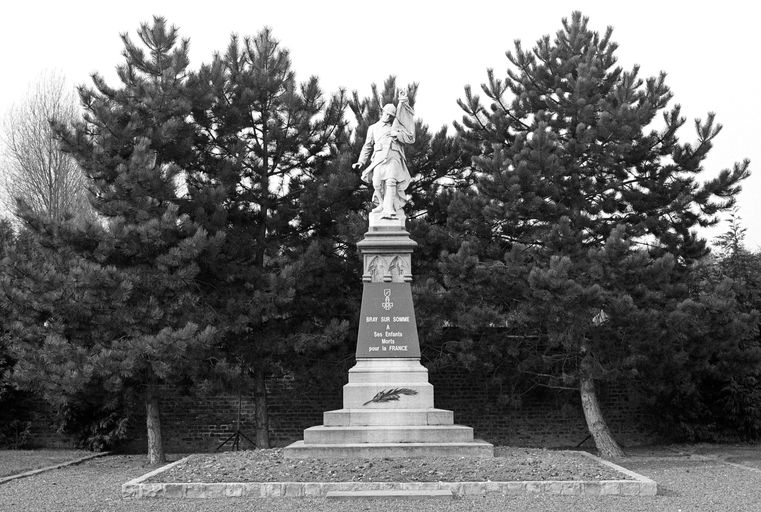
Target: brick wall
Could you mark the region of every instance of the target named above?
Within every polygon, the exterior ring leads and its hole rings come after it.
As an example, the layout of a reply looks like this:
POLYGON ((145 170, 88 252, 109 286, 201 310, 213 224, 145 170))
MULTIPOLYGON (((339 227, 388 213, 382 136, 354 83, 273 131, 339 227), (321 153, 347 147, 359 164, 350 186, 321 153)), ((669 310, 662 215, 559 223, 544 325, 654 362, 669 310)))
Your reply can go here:
POLYGON ((14 392, 12 399, 6 399, 5 403, 0 405, 0 428, 4 434, 10 435, 12 421, 17 420, 23 428, 28 422, 30 426, 30 435, 25 446, 32 448, 71 448, 74 444, 73 438, 58 431, 57 427, 58 423, 55 413, 45 401, 29 393, 14 392))
MULTIPOLYGON (((539 389, 523 397, 521 404, 517 406, 504 403, 483 378, 463 370, 448 370, 431 374, 430 381, 434 386, 436 407, 454 410, 455 422, 474 427, 476 437, 501 445, 545 447, 574 447, 586 439, 588 432, 577 391, 539 389)), ((647 428, 645 412, 632 395, 623 388, 609 388, 599 387, 598 391, 606 421, 618 441, 625 445, 638 445, 650 443, 655 439, 653 432, 647 428)), ((581 446, 593 446, 591 439, 581 446)))
MULTIPOLYGON (((446 369, 430 374, 430 380, 434 387, 436 407, 453 410, 456 423, 473 426, 476 437, 497 444, 546 447, 574 447, 585 439, 588 434, 577 392, 544 390, 525 397, 520 408, 501 403, 499 398, 480 376, 462 369, 446 369)), ((163 435, 166 451, 174 452, 212 451, 235 431, 239 397, 234 393, 203 397, 182 396, 175 390, 166 388, 160 404, 163 435)), ((345 369, 342 374, 336 372, 334 380, 324 383, 284 376, 267 380, 271 443, 277 447, 303 438, 304 428, 321 424, 323 411, 342 408, 341 386, 347 381, 345 369)), ((622 444, 630 446, 652 442, 655 436, 645 426, 645 415, 632 396, 623 389, 599 389, 604 415, 615 436, 622 444)), ((241 396, 241 429, 253 442, 255 435, 253 396, 241 396)), ((144 415, 136 415, 130 427, 131 439, 126 448, 135 451, 145 451, 144 415)), ((242 440, 241 447, 250 447, 248 443, 242 440)), ((583 446, 593 446, 588 439, 583 446)))

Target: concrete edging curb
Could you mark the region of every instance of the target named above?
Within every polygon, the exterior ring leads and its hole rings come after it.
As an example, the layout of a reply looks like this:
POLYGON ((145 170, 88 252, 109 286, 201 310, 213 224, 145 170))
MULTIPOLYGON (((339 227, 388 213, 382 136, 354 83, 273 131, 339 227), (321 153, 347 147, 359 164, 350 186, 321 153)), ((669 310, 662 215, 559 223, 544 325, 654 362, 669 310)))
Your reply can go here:
POLYGON ((65 467, 82 463, 92 459, 108 455, 112 452, 101 452, 70 461, 51 466, 36 469, 17 474, 11 475, 6 477, 0 478, 0 484, 2 484, 13 480, 27 477, 65 467))
POLYGON ((643 491, 638 495, 646 495, 653 496, 657 494, 657 483, 653 480, 640 474, 625 468, 619 465, 587 452, 581 451, 575 452, 580 454, 612 469, 628 476, 635 481, 641 484, 643 491))
POLYGON ((605 495, 654 496, 657 492, 657 482, 586 452, 572 452, 579 453, 628 476, 632 480, 568 481, 447 482, 276 482, 254 483, 143 483, 148 479, 185 461, 189 456, 132 480, 122 485, 122 498, 207 498, 252 497, 270 498, 279 497, 325 497, 328 492, 401 490, 408 491, 451 491, 453 495, 479 495, 487 493, 499 493, 503 495, 512 495, 540 493, 570 495, 605 495))

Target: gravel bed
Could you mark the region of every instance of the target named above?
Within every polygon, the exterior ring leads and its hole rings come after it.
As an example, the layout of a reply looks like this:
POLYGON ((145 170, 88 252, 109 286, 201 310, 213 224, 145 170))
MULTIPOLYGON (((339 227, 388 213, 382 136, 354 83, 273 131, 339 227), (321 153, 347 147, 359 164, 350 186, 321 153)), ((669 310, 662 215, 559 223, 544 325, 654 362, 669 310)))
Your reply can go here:
POLYGON ((683 511, 756 512, 761 510, 761 477, 759 473, 723 464, 719 461, 697 461, 681 456, 666 461, 668 453, 653 452, 652 456, 639 456, 623 460, 620 465, 656 480, 659 485, 659 495, 654 497, 529 495, 519 496, 503 496, 492 494, 464 497, 460 499, 389 499, 327 500, 323 498, 190 500, 186 499, 122 500, 119 493, 122 484, 155 468, 146 465, 144 456, 106 456, 77 465, 0 485, 0 512, 230 512, 289 512, 293 511, 316 512, 460 512, 471 511, 488 512, 517 511, 534 512, 578 510, 588 512, 670 512, 683 511))
POLYGON ((92 452, 81 450, 0 450, 0 477, 13 475, 36 469, 52 466, 94 454, 92 452))
POLYGON ((383 459, 284 459, 282 449, 257 450, 194 455, 182 463, 153 477, 149 482, 322 482, 342 482, 346 481, 367 482, 505 481, 550 480, 599 480, 628 479, 625 475, 574 452, 519 448, 498 448, 494 458, 464 457, 405 458, 383 459))

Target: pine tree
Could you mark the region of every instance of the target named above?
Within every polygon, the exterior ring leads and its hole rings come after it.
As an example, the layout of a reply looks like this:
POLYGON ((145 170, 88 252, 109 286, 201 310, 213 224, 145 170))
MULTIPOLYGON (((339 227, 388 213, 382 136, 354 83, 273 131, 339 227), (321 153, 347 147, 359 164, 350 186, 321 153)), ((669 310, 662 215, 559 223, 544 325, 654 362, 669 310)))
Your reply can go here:
POLYGON ((348 343, 348 321, 352 308, 347 301, 353 294, 347 292, 347 277, 356 276, 356 270, 346 272, 346 245, 337 226, 353 193, 351 178, 340 174, 336 161, 339 147, 345 144, 344 99, 342 92, 326 99, 315 76, 297 84, 287 52, 266 28, 256 35, 242 40, 233 35, 226 52, 192 75, 188 83, 193 97, 194 161, 187 169, 188 198, 183 209, 212 234, 224 234, 224 242, 215 256, 207 261, 202 270, 204 300, 212 307, 229 353, 253 379, 257 447, 269 447, 269 440, 265 378, 280 368, 290 368, 298 357, 348 343))
MULTIPOLYGON (((687 381, 692 382, 700 399, 693 399, 691 411, 677 410, 681 413, 677 419, 690 438, 704 440, 722 439, 739 436, 743 441, 753 441, 761 437, 761 369, 761 324, 758 319, 761 314, 761 253, 748 250, 745 244, 745 229, 737 207, 730 211, 727 230, 716 238, 717 257, 707 258, 703 265, 693 273, 691 290, 699 298, 712 295, 715 290, 726 290, 725 294, 732 294, 736 300, 732 303, 730 312, 725 312, 719 323, 726 325, 728 320, 739 313, 750 316, 750 329, 740 345, 733 347, 715 347, 721 358, 711 353, 712 361, 726 361, 722 367, 714 364, 704 366, 703 371, 692 373, 687 381), (700 424, 706 413, 711 415, 713 429, 701 429, 700 424)), ((703 318, 711 314, 703 310, 703 318)))
POLYGON ((733 207, 729 214, 728 225, 727 230, 716 238, 715 241, 719 254, 725 258, 734 256, 746 252, 745 243, 745 239, 747 230, 742 224, 742 219, 739 214, 738 207, 733 207))
POLYGON ((761 253, 748 250, 745 244, 746 229, 743 224, 742 219, 737 208, 733 208, 729 216, 727 230, 715 239, 717 258, 714 258, 712 267, 719 272, 719 276, 711 276, 715 279, 728 278, 733 281, 733 288, 743 311, 761 310, 761 253))
MULTIPOLYGON (((488 82, 481 87, 489 102, 486 106, 468 87, 460 104, 466 114, 458 129, 473 158, 475 190, 458 194, 449 205, 449 223, 461 239, 460 249, 444 260, 443 290, 448 294, 467 287, 470 299, 453 310, 454 318, 487 320, 489 325, 522 331, 533 344, 503 349, 514 356, 524 350, 534 355, 520 362, 518 367, 548 385, 576 383, 590 431, 601 454, 610 457, 622 455, 603 418, 595 390, 595 379, 618 380, 626 366, 642 354, 630 339, 637 318, 646 326, 659 325, 661 307, 676 307, 675 297, 686 298, 686 287, 681 280, 693 263, 707 253, 706 242, 697 236, 694 228, 716 224, 716 214, 732 206, 741 181, 749 174, 747 160, 702 183, 698 179, 704 160, 721 128, 713 114, 696 123, 697 144, 680 143, 677 132, 684 122, 678 105, 666 110, 672 95, 662 75, 641 80, 638 66, 627 72, 617 67, 611 27, 602 35, 588 28, 588 20, 576 11, 553 39, 544 35, 529 52, 517 41, 514 52, 507 53, 511 66, 502 80, 489 69, 488 82), (494 283, 469 286, 467 277, 484 272, 488 268, 494 283), (650 128, 662 112, 664 128, 650 128)), ((644 328, 662 342, 665 337, 644 328)))
POLYGON ((87 176, 98 220, 93 222, 51 222, 27 211, 22 216, 50 257, 65 257, 70 269, 62 273, 58 264, 29 274, 40 287, 47 288, 48 294, 24 298, 37 304, 41 316, 23 318, 23 311, 16 312, 29 335, 17 348, 19 360, 15 370, 16 381, 31 387, 46 381, 47 395, 65 396, 95 382, 116 395, 131 389, 141 397, 146 407, 148 452, 151 464, 165 461, 160 426, 159 395, 163 384, 182 384, 201 380, 213 333, 199 305, 198 286, 199 263, 218 248, 220 237, 210 237, 201 226, 179 211, 181 168, 190 156, 193 130, 187 123, 191 107, 185 89, 188 41, 179 41, 176 28, 168 26, 163 18, 154 18, 153 23, 139 27, 140 46, 123 34, 125 63, 117 69, 122 86, 113 89, 97 74, 93 76, 94 88, 80 88, 85 117, 71 127, 57 126, 64 149, 73 155, 87 176))

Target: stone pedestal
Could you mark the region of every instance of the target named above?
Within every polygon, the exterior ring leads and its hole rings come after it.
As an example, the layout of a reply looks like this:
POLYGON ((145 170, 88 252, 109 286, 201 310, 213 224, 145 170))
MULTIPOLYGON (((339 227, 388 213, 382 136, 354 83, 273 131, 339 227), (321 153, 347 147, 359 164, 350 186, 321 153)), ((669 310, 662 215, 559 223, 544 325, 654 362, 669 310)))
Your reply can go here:
POLYGON ((338 458, 458 456, 493 456, 493 445, 473 439, 473 428, 453 424, 453 412, 434 408, 434 388, 428 381, 428 371, 420 362, 420 351, 411 292, 411 254, 416 244, 406 231, 404 217, 394 220, 380 219, 379 214, 370 214, 370 229, 358 246, 363 259, 363 294, 355 366, 349 370, 348 382, 343 389, 343 409, 324 412, 323 424, 304 430, 304 439, 287 447, 283 454, 289 458, 338 458))

